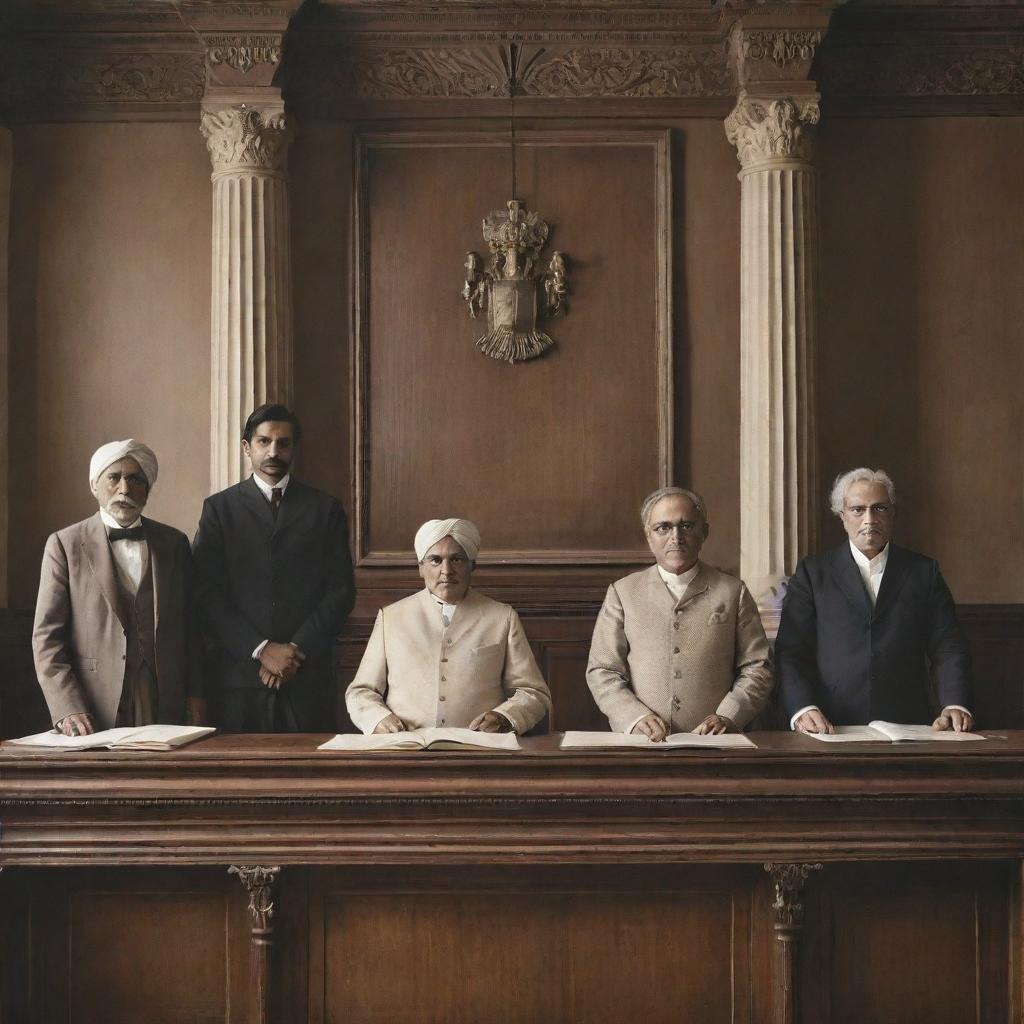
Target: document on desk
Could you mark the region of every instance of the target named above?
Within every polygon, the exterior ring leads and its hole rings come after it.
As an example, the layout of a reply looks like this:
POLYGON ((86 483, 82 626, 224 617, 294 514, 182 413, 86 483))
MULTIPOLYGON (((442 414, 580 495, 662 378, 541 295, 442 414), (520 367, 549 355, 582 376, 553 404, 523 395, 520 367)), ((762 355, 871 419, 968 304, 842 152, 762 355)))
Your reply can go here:
POLYGON ((55 730, 20 738, 7 740, 4 744, 54 750, 84 750, 106 748, 114 750, 147 750, 164 751, 178 748, 216 732, 215 727, 187 727, 172 725, 152 725, 141 727, 121 727, 103 730, 87 735, 67 736, 55 730))
POLYGON ((664 741, 654 742, 644 735, 604 732, 568 731, 564 735, 560 745, 560 749, 646 749, 659 750, 689 748, 717 749, 756 748, 756 744, 743 734, 725 733, 714 735, 682 732, 669 735, 664 741))
POLYGON ((865 726, 837 726, 833 734, 821 733, 803 733, 809 738, 828 743, 885 742, 965 742, 984 740, 985 736, 969 732, 957 732, 950 730, 935 730, 929 725, 906 725, 876 720, 865 726))
POLYGON ((462 728, 425 728, 395 733, 388 733, 364 735, 356 734, 339 734, 316 749, 323 750, 376 752, 410 750, 484 750, 517 751, 522 749, 515 733, 488 733, 462 728))

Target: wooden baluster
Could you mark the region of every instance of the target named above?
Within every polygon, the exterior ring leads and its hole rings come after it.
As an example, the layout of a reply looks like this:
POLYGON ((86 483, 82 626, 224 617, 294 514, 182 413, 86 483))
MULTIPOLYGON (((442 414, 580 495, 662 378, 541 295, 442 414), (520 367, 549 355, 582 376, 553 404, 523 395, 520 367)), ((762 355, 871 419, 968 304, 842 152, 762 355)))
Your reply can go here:
POLYGON ((776 941, 773 960, 773 1024, 797 1024, 796 958, 798 941, 803 925, 803 905, 798 901, 810 872, 822 870, 822 864, 765 863, 764 868, 770 874, 776 895, 772 906, 775 916, 774 928, 776 941))
POLYGON ((272 922, 274 911, 274 887, 281 867, 249 866, 230 866, 229 873, 238 875, 249 896, 248 908, 252 917, 250 956, 250 983, 249 1018, 250 1024, 270 1024, 272 959, 272 952, 274 940, 274 926, 272 922))

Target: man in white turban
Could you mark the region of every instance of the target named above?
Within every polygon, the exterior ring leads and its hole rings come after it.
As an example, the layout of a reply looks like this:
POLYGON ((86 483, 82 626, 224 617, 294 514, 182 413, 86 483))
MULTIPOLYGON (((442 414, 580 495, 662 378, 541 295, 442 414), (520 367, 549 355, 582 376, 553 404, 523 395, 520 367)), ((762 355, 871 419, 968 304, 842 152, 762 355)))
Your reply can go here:
POLYGON ((86 734, 111 727, 200 721, 206 716, 202 695, 201 650, 194 607, 192 558, 188 540, 180 531, 141 515, 157 477, 158 463, 152 449, 133 438, 101 445, 90 460, 89 485, 100 509, 92 516, 49 536, 44 550, 32 641, 35 669, 55 726, 67 735, 86 734))
POLYGON ((424 589, 380 611, 357 674, 346 692, 346 704, 353 723, 365 733, 385 733, 436 726, 463 727, 489 732, 526 732, 551 711, 550 693, 536 665, 518 615, 512 608, 471 589, 471 579, 480 546, 480 534, 469 520, 451 518, 426 522, 416 534, 414 545, 424 589))

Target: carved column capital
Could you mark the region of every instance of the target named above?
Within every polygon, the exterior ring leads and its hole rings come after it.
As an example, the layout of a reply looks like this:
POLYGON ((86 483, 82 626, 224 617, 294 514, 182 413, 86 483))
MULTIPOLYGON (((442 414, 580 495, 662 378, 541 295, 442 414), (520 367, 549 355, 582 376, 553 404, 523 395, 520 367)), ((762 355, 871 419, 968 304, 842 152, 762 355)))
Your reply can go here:
POLYGON ((822 28, 792 28, 778 27, 746 28, 741 25, 734 32, 732 43, 738 83, 743 87, 750 83, 806 81, 816 52, 823 37, 822 28))
POLYGON ((281 60, 283 35, 279 33, 220 33, 203 36, 206 47, 207 75, 210 84, 226 77, 244 76, 241 80, 249 84, 263 84, 263 78, 268 84, 281 60), (248 76, 260 81, 250 82, 248 76))
POLYGON ((803 907, 799 900, 805 883, 812 872, 820 871, 824 866, 820 863, 807 864, 785 863, 781 864, 765 863, 764 868, 771 877, 775 895, 772 907, 775 913, 777 928, 799 928, 802 922, 803 907))
POLYGON ((725 129, 728 140, 736 147, 739 161, 745 171, 763 164, 783 161, 806 163, 811 159, 812 136, 808 130, 819 122, 820 113, 817 95, 791 97, 757 98, 742 92, 735 107, 725 121, 725 129))
POLYGON ((214 110, 203 110, 201 117, 201 130, 207 142, 215 174, 247 171, 286 174, 288 149, 294 133, 291 125, 280 105, 255 106, 242 103, 238 105, 214 110))
POLYGON ((253 930, 269 930, 274 912, 274 886, 281 869, 278 865, 273 867, 261 866, 230 866, 228 872, 238 876, 249 895, 248 909, 253 919, 253 930))

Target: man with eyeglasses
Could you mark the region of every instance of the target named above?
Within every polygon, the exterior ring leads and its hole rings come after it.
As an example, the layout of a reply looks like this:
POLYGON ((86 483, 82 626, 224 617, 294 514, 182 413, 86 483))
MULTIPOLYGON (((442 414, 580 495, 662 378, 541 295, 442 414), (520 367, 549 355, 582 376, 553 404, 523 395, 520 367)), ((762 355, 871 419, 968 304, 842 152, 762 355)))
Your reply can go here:
POLYGON ((392 733, 430 727, 462 727, 487 732, 526 732, 551 711, 551 699, 515 610, 472 589, 471 580, 481 541, 476 525, 466 519, 450 518, 425 522, 415 535, 414 546, 424 589, 381 610, 356 675, 346 691, 346 704, 353 723, 364 733, 392 733))
POLYGON ((664 487, 650 494, 641 505, 641 521, 656 565, 618 580, 609 587, 594 630, 586 677, 595 701, 616 732, 641 734, 658 743, 671 733, 683 731, 712 734, 740 731, 766 706, 773 684, 772 655, 754 602, 742 581, 699 561, 699 553, 710 531, 705 504, 697 493, 678 487, 664 487))
POLYGON ((844 525, 848 540, 832 550, 802 559, 789 583, 776 644, 781 704, 793 730, 810 733, 831 733, 836 725, 862 725, 876 719, 907 724, 932 723, 936 729, 971 730, 971 677, 969 653, 957 622, 953 599, 935 560, 890 543, 896 515, 895 486, 886 471, 858 468, 836 477, 831 494, 831 508, 844 525), (936 718, 930 700, 930 682, 934 683, 939 713, 936 718))

